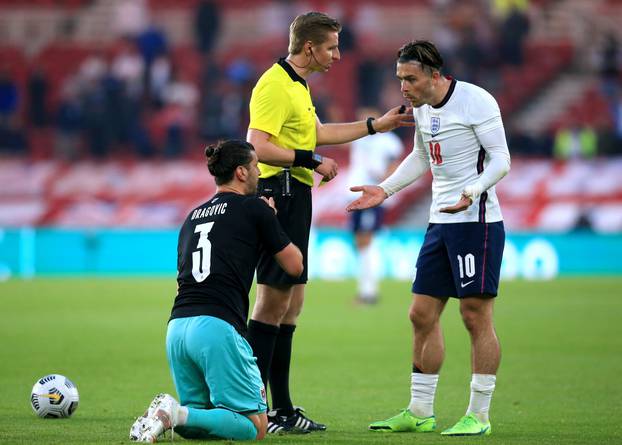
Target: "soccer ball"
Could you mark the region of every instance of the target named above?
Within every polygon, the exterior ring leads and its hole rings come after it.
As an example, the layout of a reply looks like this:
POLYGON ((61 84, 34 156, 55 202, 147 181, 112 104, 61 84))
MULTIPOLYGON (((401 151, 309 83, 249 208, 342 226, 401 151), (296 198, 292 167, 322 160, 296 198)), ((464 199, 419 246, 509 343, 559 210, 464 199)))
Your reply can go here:
POLYGON ((45 418, 60 418, 69 417, 74 413, 78 406, 79 398, 77 387, 67 377, 57 374, 50 374, 40 379, 34 384, 31 395, 31 405, 36 414, 40 417, 45 418))

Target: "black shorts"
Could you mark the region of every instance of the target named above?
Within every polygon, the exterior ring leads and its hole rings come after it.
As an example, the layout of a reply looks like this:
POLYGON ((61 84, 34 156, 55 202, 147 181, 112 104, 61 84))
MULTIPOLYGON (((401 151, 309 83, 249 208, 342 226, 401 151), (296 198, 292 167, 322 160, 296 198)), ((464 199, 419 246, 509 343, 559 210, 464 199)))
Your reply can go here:
POLYGON ((411 292, 441 298, 449 297, 460 298, 483 295, 493 297, 497 296, 501 265, 505 241, 505 235, 503 221, 491 223, 480 223, 476 222, 443 224, 429 224, 419 255, 416 266, 416 274, 411 292))
POLYGON ((304 270, 300 277, 293 277, 287 274, 276 261, 272 255, 268 255, 265 251, 261 250, 257 270, 257 283, 269 285, 289 285, 306 283, 308 278, 308 247, 312 213, 312 204, 311 187, 291 178, 291 196, 282 196, 280 175, 264 179, 260 179, 258 185, 258 196, 273 196, 277 211, 277 218, 289 238, 302 251, 304 270))

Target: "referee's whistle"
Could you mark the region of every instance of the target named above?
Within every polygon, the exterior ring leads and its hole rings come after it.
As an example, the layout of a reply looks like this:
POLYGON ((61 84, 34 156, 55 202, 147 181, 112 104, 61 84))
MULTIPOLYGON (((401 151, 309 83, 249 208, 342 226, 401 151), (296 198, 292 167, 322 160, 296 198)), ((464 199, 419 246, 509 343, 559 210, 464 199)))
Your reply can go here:
POLYGON ((406 105, 401 105, 398 111, 398 114, 403 114, 406 110, 406 105))

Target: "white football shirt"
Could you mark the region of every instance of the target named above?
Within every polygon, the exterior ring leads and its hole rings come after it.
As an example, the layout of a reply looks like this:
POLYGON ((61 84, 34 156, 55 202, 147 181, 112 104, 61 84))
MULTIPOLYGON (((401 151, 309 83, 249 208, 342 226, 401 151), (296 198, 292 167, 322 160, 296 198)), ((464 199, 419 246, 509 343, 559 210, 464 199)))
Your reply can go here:
POLYGON ((394 174, 380 185, 391 194, 413 181, 429 168, 433 171, 432 199, 429 222, 434 223, 491 222, 502 221, 502 216, 494 185, 509 169, 510 160, 499 108, 496 101, 487 91, 473 84, 453 80, 445 99, 437 106, 424 105, 414 109, 413 113, 416 124, 413 152, 407 157, 394 174), (481 178, 486 185, 481 194, 466 211, 452 214, 438 212, 441 208, 451 206, 457 203, 466 186, 476 183, 491 161, 491 156, 496 156, 496 160, 500 160, 501 167, 497 173, 498 166, 489 170, 486 178, 481 178))
POLYGON ((385 133, 378 133, 353 141, 351 145, 350 154, 350 162, 348 178, 348 184, 352 186, 359 185, 376 184, 386 178, 387 170, 393 161, 400 159, 403 151, 403 144, 400 138, 395 134, 391 132, 385 133))

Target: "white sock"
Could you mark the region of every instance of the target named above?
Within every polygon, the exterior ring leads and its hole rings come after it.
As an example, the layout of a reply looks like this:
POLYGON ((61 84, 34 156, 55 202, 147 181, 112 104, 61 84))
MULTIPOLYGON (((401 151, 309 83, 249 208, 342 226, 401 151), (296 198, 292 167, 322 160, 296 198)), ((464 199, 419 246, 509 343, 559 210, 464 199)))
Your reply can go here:
POLYGON ((188 408, 180 405, 178 408, 177 413, 177 415, 178 413, 176 426, 178 426, 186 424, 188 416, 188 408))
POLYGON ((378 282, 374 266, 374 254, 370 245, 359 250, 359 256, 360 260, 359 277, 359 293, 362 298, 374 298, 377 294, 378 282))
POLYGON ((417 417, 429 417, 434 415, 434 398, 439 376, 438 374, 434 374, 412 373, 411 378, 411 399, 408 409, 417 417))
POLYGON ((483 423, 489 423, 489 412, 493 391, 494 393, 496 379, 496 375, 488 374, 472 374, 470 402, 466 413, 473 413, 483 423))

